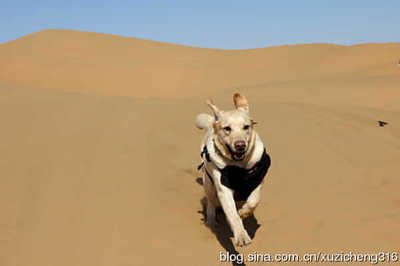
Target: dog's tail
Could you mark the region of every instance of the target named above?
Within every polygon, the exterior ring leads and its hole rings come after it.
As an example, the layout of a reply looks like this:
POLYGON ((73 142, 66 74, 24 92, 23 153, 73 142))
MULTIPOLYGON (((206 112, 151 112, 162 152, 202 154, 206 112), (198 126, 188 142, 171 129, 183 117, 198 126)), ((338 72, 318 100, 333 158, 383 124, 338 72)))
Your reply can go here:
POLYGON ((214 118, 210 115, 208 114, 202 113, 196 116, 195 123, 198 128, 201 129, 211 128, 213 121, 214 123, 214 118))

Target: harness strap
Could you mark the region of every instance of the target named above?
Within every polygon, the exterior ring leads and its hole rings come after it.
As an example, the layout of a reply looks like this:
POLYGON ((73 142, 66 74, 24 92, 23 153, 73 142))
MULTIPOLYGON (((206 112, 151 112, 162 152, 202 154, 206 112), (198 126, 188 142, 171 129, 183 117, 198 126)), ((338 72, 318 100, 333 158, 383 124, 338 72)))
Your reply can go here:
POLYGON ((203 148, 203 149, 200 155, 202 158, 204 153, 206 156, 206 158, 207 162, 211 162, 210 156, 208 152, 207 146, 205 144, 203 148))
MULTIPOLYGON (((200 157, 203 158, 204 153, 205 155, 205 159, 206 157, 207 162, 211 162, 210 156, 208 152, 207 147, 205 144, 201 153, 200 152, 200 157)), ((205 169, 206 174, 212 183, 213 185, 214 183, 214 182, 211 176, 208 171, 204 168, 204 171, 205 169)), ((204 162, 205 161, 201 162, 202 163, 198 165, 197 170, 199 170, 203 167, 204 167, 204 162)))
POLYGON ((202 163, 198 165, 197 170, 199 170, 204 166, 204 162, 202 162, 202 163))
MULTIPOLYGON (((211 162, 210 156, 207 149, 207 148, 206 144, 203 148, 202 153, 201 151, 200 156, 202 159, 204 154, 205 154, 205 159, 206 157, 207 162, 211 162)), ((202 162, 198 165, 197 170, 200 170, 204 165, 204 161, 202 162)))
POLYGON ((205 169, 204 169, 206 173, 206 174, 210 180, 213 185, 214 183, 214 182, 211 176, 207 170, 205 169))

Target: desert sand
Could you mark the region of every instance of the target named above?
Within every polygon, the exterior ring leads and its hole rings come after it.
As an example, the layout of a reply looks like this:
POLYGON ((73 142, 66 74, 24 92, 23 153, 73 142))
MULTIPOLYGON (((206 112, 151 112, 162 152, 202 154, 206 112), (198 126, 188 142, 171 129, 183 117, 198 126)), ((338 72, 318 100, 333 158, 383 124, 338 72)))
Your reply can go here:
POLYGON ((349 46, 326 44, 293 45, 246 50, 226 50, 198 48, 103 34, 62 30, 46 30, 0 45, 0 207, 0 265, 11 266, 214 265, 218 264, 220 252, 259 253, 361 252, 366 253, 400 251, 400 70, 397 66, 400 54, 400 43, 368 44, 349 46), (240 92, 249 99, 251 115, 258 123, 257 128, 272 158, 272 166, 267 176, 260 205, 246 225, 253 238, 252 245, 236 249, 231 242, 232 235, 224 223, 215 234, 204 225, 202 201, 204 195, 196 168, 199 162, 199 149, 203 132, 194 127, 194 117, 201 112, 209 112, 203 101, 210 96, 221 109, 231 109, 233 92, 240 92), (389 123, 383 127, 378 126, 378 119, 389 123))

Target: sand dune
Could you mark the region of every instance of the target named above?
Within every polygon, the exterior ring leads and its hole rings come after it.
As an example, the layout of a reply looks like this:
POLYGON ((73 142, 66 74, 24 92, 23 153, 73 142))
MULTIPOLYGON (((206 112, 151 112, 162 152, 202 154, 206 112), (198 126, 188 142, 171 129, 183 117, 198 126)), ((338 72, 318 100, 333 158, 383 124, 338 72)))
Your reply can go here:
POLYGON ((0 46, 0 79, 31 87, 46 88, 102 93, 107 95, 170 97, 200 96, 232 87, 247 88, 285 83, 290 87, 296 88, 299 81, 347 80, 356 81, 374 78, 384 83, 377 85, 385 85, 388 78, 399 82, 398 69, 396 65, 399 58, 400 44, 371 44, 352 46, 344 46, 325 44, 284 46, 261 49, 229 51, 223 50, 194 48, 116 36, 75 31, 48 30, 36 33, 0 46))
POLYGON ((50 30, 33 34, 0 46, 0 130, 1 171, 0 204, 3 217, 0 221, 0 265, 83 265, 217 265, 219 252, 235 251, 230 241, 231 233, 223 226, 216 235, 204 226, 201 201, 204 195, 195 169, 199 160, 199 146, 202 133, 194 127, 193 120, 196 114, 207 110, 203 102, 210 95, 221 108, 232 108, 231 94, 238 90, 249 98, 253 117, 259 122, 258 129, 272 157, 272 165, 263 191, 262 202, 254 217, 245 223, 254 238, 250 246, 236 250, 241 253, 310 252, 358 252, 399 251, 400 225, 400 125, 400 71, 397 66, 400 44, 368 44, 353 46, 321 44, 287 46, 248 50, 225 50, 194 48, 116 36, 82 32, 50 30), (378 127, 377 120, 388 121, 385 127, 378 127))

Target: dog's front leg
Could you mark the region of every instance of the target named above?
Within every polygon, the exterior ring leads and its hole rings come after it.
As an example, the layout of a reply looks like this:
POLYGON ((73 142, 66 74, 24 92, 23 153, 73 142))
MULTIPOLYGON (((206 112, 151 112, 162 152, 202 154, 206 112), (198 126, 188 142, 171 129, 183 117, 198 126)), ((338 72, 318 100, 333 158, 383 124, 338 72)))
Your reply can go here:
POLYGON ((233 196, 233 191, 219 182, 219 180, 216 180, 216 188, 218 197, 231 229, 234 235, 234 239, 235 245, 240 246, 247 245, 251 243, 251 239, 248 234, 244 227, 242 220, 238 214, 233 196))
POLYGON ((246 203, 240 208, 238 212, 241 218, 244 219, 252 215, 255 209, 259 203, 260 201, 260 192, 262 185, 263 184, 260 184, 253 190, 247 199, 246 203))

